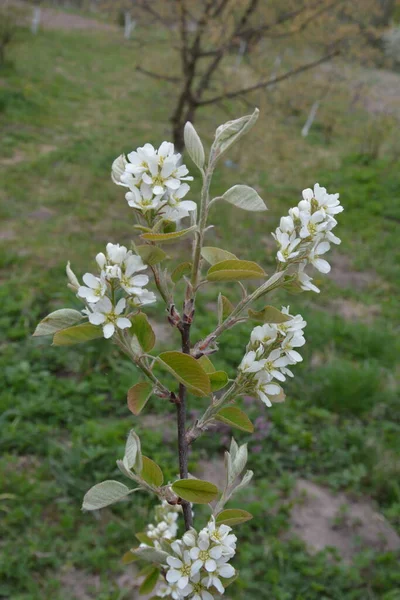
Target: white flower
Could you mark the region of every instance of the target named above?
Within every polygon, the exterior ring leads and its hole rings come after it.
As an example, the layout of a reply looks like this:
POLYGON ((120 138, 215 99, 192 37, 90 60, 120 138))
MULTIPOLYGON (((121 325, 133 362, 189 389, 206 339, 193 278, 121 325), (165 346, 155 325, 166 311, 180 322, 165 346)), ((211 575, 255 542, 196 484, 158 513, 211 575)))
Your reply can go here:
POLYGON ((280 386, 276 384, 271 382, 270 376, 266 372, 262 371, 256 374, 256 378, 257 384, 255 390, 260 400, 266 404, 266 406, 271 407, 272 403, 269 397, 280 394, 281 390, 280 386))
POLYGON ((211 519, 203 531, 206 531, 209 536, 211 541, 215 544, 221 546, 222 550, 222 555, 225 556, 233 557, 235 553, 236 549, 237 536, 231 533, 232 528, 225 524, 218 526, 216 525, 215 518, 211 516, 211 519))
POLYGON ((124 262, 123 267, 120 277, 120 286, 130 295, 136 295, 140 296, 144 290, 142 289, 149 281, 148 275, 134 275, 135 272, 142 271, 148 267, 144 264, 140 256, 130 254, 124 262))
POLYGON ((277 330, 269 324, 266 324, 261 326, 256 326, 252 331, 250 339, 252 345, 256 345, 261 344, 265 346, 272 344, 276 340, 277 334, 277 330))
POLYGON ((244 373, 255 373, 259 371, 264 367, 265 361, 262 360, 260 361, 257 360, 257 356, 255 351, 251 351, 246 353, 241 362, 238 369, 244 373))
POLYGON ((105 295, 107 288, 104 272, 103 274, 102 272, 100 278, 95 276, 90 273, 85 273, 82 278, 86 286, 79 286, 78 291, 78 296, 85 299, 90 303, 97 303, 105 295))
POLYGON ((147 143, 142 147, 138 147, 136 151, 133 151, 127 155, 128 161, 129 161, 126 166, 126 172, 133 174, 135 177, 139 177, 145 172, 149 169, 149 163, 153 163, 158 161, 156 151, 154 147, 151 144, 147 143))
POLYGON ((170 597, 174 600, 180 600, 184 597, 182 593, 182 589, 181 591, 176 584, 171 584, 169 585, 165 583, 162 583, 156 593, 157 598, 158 597, 165 597, 170 598, 170 597))
POLYGON ((190 557, 194 560, 193 567, 194 572, 198 572, 203 565, 207 572, 214 572, 217 568, 217 562, 222 556, 222 548, 218 545, 210 548, 210 539, 207 532, 201 531, 198 536, 197 545, 190 550, 190 557))
POLYGON ((215 571, 211 573, 208 577, 207 586, 209 587, 214 586, 220 594, 224 594, 225 588, 219 578, 232 578, 235 574, 235 570, 233 566, 227 563, 228 557, 219 562, 215 571))
POLYGON ((202 580, 200 573, 196 573, 191 579, 190 583, 184 588, 183 592, 185 596, 191 594, 190 596, 191 600, 214 600, 214 596, 207 590, 208 584, 208 578, 204 577, 202 580))
POLYGON ((324 241, 317 244, 310 252, 308 258, 309 262, 318 270, 323 273, 328 273, 331 269, 331 268, 328 262, 320 257, 322 255, 326 253, 330 248, 330 243, 324 241))
POLYGON ((188 585, 190 577, 194 575, 198 570, 193 569, 193 561, 192 561, 188 550, 182 549, 182 544, 178 541, 171 543, 172 550, 181 557, 179 558, 171 555, 167 557, 166 561, 169 567, 169 568, 166 574, 166 579, 168 583, 176 583, 179 589, 182 590, 188 585))
POLYGON ((94 325, 102 325, 103 329, 104 337, 108 339, 115 333, 115 328, 123 329, 131 327, 131 323, 128 318, 120 316, 126 308, 126 301, 124 298, 120 299, 115 307, 112 305, 111 301, 108 297, 104 297, 95 304, 89 304, 89 311, 87 312, 90 322, 94 325))
POLYGON ((294 230, 289 237, 289 234, 281 231, 280 229, 277 229, 274 236, 277 241, 279 245, 279 249, 277 255, 278 260, 283 263, 289 261, 294 258, 298 256, 299 252, 295 250, 301 242, 301 238, 297 238, 294 230))
POLYGON ((312 214, 305 213, 301 213, 300 216, 302 227, 300 231, 300 238, 307 238, 309 237, 314 238, 319 234, 325 231, 328 225, 325 219, 325 215, 323 211, 317 211, 312 214))
POLYGON ((278 379, 280 381, 285 381, 285 377, 280 370, 281 367, 285 367, 289 362, 287 357, 281 355, 281 349, 274 349, 265 360, 264 369, 270 378, 270 380, 274 379, 278 379))
POLYGON ((307 323, 300 314, 294 316, 289 313, 290 307, 288 306, 286 307, 282 307, 281 310, 282 313, 291 317, 291 319, 283 323, 275 324, 274 326, 278 331, 284 335, 294 332, 301 332, 306 327, 307 323))
POLYGON ((133 304, 138 307, 142 306, 156 302, 157 298, 155 294, 153 292, 143 289, 142 290, 140 294, 133 298, 133 304))
POLYGON ((162 194, 153 195, 153 191, 151 187, 145 183, 140 184, 140 189, 133 184, 130 190, 125 196, 129 206, 140 210, 144 212, 149 210, 156 209, 160 206, 161 202, 162 194))
POLYGON ((280 218, 280 224, 279 228, 282 232, 290 234, 294 231, 295 226, 294 225, 294 221, 292 217, 293 216, 285 216, 280 218))
POLYGON ((96 257, 96 261, 100 269, 104 270, 107 279, 118 278, 120 277, 121 271, 120 266, 126 259, 129 253, 126 247, 116 244, 108 243, 106 247, 106 254, 102 253, 98 253, 96 257))
POLYGON ((190 188, 188 184, 184 183, 175 191, 170 191, 168 195, 167 204, 162 211, 164 218, 172 221, 176 221, 189 215, 188 213, 197 209, 197 204, 192 201, 182 199, 188 192, 190 188))
POLYGON ((322 209, 327 215, 332 215, 337 214, 343 211, 343 208, 340 204, 339 198, 339 194, 328 194, 326 188, 322 187, 317 183, 314 186, 314 190, 310 189, 310 188, 303 190, 303 198, 308 201, 312 203, 314 201, 318 208, 322 209))
POLYGON ((299 265, 298 278, 301 288, 305 291, 313 291, 317 293, 321 293, 320 292, 319 288, 312 283, 313 280, 304 270, 306 263, 302 263, 299 265))
POLYGON ((118 185, 125 186, 125 184, 121 181, 121 177, 125 171, 125 168, 127 164, 127 161, 124 155, 122 154, 113 161, 112 166, 112 170, 111 175, 112 181, 118 185))
POLYGON ((282 343, 282 350, 285 355, 290 361, 291 364, 295 364, 303 360, 301 356, 294 348, 298 347, 302 347, 305 343, 305 339, 302 334, 302 332, 295 332, 285 338, 282 343))

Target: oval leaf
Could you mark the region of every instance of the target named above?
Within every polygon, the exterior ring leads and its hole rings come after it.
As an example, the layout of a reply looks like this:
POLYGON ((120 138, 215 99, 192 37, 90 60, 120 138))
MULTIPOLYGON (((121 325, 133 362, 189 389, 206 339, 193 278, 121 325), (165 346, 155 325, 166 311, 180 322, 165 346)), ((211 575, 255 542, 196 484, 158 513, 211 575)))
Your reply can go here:
POLYGON ((184 129, 184 140, 185 146, 191 158, 196 166, 200 169, 204 166, 205 160, 205 154, 203 146, 199 136, 191 122, 186 122, 184 129))
POLYGON ((152 460, 146 456, 142 456, 143 465, 141 473, 141 477, 150 485, 155 487, 159 487, 163 484, 164 478, 161 468, 152 460))
POLYGON ((131 387, 128 392, 127 397, 128 407, 131 412, 135 415, 139 415, 142 410, 146 404, 152 393, 153 389, 152 383, 144 382, 140 382, 131 387))
POLYGON ((151 593, 158 581, 160 574, 160 570, 157 568, 153 568, 150 572, 145 578, 139 589, 139 594, 145 595, 151 593))
POLYGON ((166 560, 168 556, 166 552, 149 547, 140 547, 135 549, 131 549, 131 553, 135 555, 137 558, 142 559, 146 561, 161 564, 166 564, 166 560))
POLYGON ((83 319, 83 315, 79 311, 71 309, 61 309, 53 312, 46 316, 37 326, 32 336, 42 336, 51 335, 61 330, 71 327, 83 319))
POLYGON ((162 249, 156 246, 148 244, 143 245, 136 246, 136 251, 142 259, 145 264, 151 266, 155 265, 159 263, 165 259, 167 255, 162 249))
POLYGON ((292 317, 288 316, 272 306, 266 306, 260 311, 256 311, 249 309, 248 313, 249 317, 257 321, 264 323, 273 323, 278 324, 290 321, 292 317))
POLYGON ((214 265, 210 268, 207 274, 207 281, 236 281, 244 279, 255 279, 267 276, 262 268, 256 263, 251 261, 233 260, 225 260, 214 265))
POLYGON ((245 185, 235 185, 223 194, 222 198, 229 203, 244 210, 258 212, 267 210, 265 203, 254 189, 245 185))
POLYGON ((253 515, 245 510, 239 509, 226 509, 217 515, 216 520, 216 524, 219 525, 225 524, 230 526, 234 526, 243 523, 252 519, 253 515))
POLYGON ((200 363, 204 370, 207 374, 214 373, 216 370, 208 356, 204 355, 198 359, 199 364, 200 363))
POLYGON ((93 325, 89 323, 83 323, 85 324, 78 325, 56 332, 53 339, 53 345, 63 346, 86 342, 98 338, 103 337, 103 331, 101 327, 93 325))
POLYGON ((199 362, 191 356, 177 351, 168 351, 160 354, 158 358, 159 362, 181 383, 185 385, 193 394, 199 397, 207 396, 211 390, 209 378, 199 362))
POLYGON ((156 339, 155 334, 145 314, 140 312, 132 317, 131 316, 131 321, 132 325, 129 331, 131 334, 136 335, 140 345, 144 352, 148 352, 152 350, 155 344, 156 339))
POLYGON ((234 260, 238 258, 235 255, 225 250, 219 248, 213 247, 203 247, 201 251, 202 256, 209 264, 213 265, 217 263, 221 262, 225 260, 234 260))
POLYGON ((213 484, 209 482, 197 479, 182 479, 174 482, 171 487, 178 496, 189 502, 200 504, 207 504, 217 498, 218 494, 218 488, 213 484))
POLYGON ((217 128, 216 132, 214 145, 219 157, 231 146, 243 136, 254 125, 258 118, 259 114, 259 110, 256 108, 253 113, 232 121, 229 121, 217 128))
POLYGON ((212 391, 217 391, 223 388, 227 385, 229 379, 227 373, 223 371, 216 371, 214 372, 209 374, 209 377, 212 391))
POLYGON ((190 274, 192 267, 192 263, 190 262, 184 262, 179 265, 173 270, 171 274, 171 278, 174 283, 176 283, 185 275, 190 274))
POLYGON ((220 324, 231 314, 234 309, 234 307, 230 300, 224 296, 220 293, 218 297, 218 323, 220 324))
POLYGON ((196 230, 198 226, 192 226, 192 227, 179 231, 172 232, 168 233, 153 233, 151 232, 142 234, 141 238, 148 241, 152 241, 158 243, 173 241, 179 238, 181 238, 196 230))
POLYGON ((97 510, 110 505, 124 498, 134 491, 129 489, 128 487, 118 481, 108 480, 94 486, 86 493, 83 500, 82 509, 88 511, 97 510))
POLYGON ((215 415, 215 419, 216 419, 229 425, 232 427, 251 433, 254 431, 254 427, 250 420, 247 416, 242 410, 237 407, 228 407, 222 409, 215 415))

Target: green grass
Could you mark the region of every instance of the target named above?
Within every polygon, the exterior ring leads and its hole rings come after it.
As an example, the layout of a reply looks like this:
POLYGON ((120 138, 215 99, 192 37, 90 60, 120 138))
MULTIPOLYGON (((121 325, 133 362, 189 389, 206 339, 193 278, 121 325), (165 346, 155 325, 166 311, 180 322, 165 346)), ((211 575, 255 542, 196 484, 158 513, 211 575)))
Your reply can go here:
MULTIPOLYGON (((121 191, 108 180, 111 162, 121 151, 168 137, 167 118, 173 91, 169 87, 160 94, 158 83, 138 76, 133 70, 135 48, 112 33, 42 32, 37 37, 22 36, 11 57, 13 64, 0 73, 1 180, 0 329, 1 492, 10 496, 0 498, 1 524, 0 597, 16 600, 74 599, 63 583, 63 575, 73 567, 101 580, 96 600, 131 598, 117 587, 117 576, 125 571, 119 560, 151 514, 151 498, 136 495, 134 503, 118 505, 96 517, 80 512, 81 498, 90 485, 107 478, 119 477, 114 460, 121 456, 128 428, 136 427, 148 455, 161 463, 168 478, 176 473, 175 443, 165 427, 146 427, 126 410, 126 391, 139 377, 133 367, 104 341, 70 349, 58 349, 30 337, 37 321, 54 308, 79 306, 65 284, 65 260, 70 259, 77 274, 90 270, 95 255, 109 241, 130 243, 133 222, 121 191)), ((366 599, 397 600, 400 596, 397 556, 370 548, 349 565, 328 550, 310 557, 301 541, 284 537, 290 517, 287 503, 296 478, 303 477, 372 501, 394 526, 400 525, 399 399, 398 386, 400 264, 398 242, 400 171, 390 155, 377 161, 356 153, 358 142, 348 143, 346 116, 341 129, 327 150, 320 135, 299 141, 299 121, 292 119, 279 128, 287 148, 280 158, 274 158, 274 144, 265 142, 273 116, 263 116, 256 131, 232 153, 237 169, 222 165, 215 179, 215 195, 237 182, 257 185, 270 206, 269 214, 261 218, 217 205, 212 214, 216 227, 208 236, 209 245, 224 245, 242 258, 250 258, 273 269, 273 250, 267 241, 281 214, 297 201, 300 189, 317 181, 340 193, 346 211, 340 216, 341 256, 347 257, 346 268, 351 271, 345 286, 325 277, 320 296, 277 294, 272 301, 302 312, 308 322, 303 363, 296 368, 296 378, 287 384, 288 401, 267 411, 258 403, 245 404, 257 425, 256 440, 239 433, 236 438, 250 443, 250 466, 257 474, 249 497, 242 500, 257 518, 238 531, 241 542, 236 564, 241 574, 236 588, 229 592, 232 598, 273 598, 277 600, 366 599), (344 319, 338 309, 346 302, 379 309, 371 321, 344 319), (368 283, 357 284, 352 272, 369 272, 368 283), (315 152, 311 167, 308 154, 315 152)), ((223 336, 217 365, 233 373, 248 338, 248 328, 242 325, 223 336)), ((215 323, 215 288, 205 289, 195 328, 195 337, 208 333, 215 323)), ((227 441, 227 430, 201 440, 193 451, 191 469, 211 452, 221 455, 227 441)), ((220 108, 201 114, 197 127, 209 142, 214 127, 228 117, 220 108)), ((157 413, 173 424, 173 405, 152 401, 146 409, 146 416, 157 413)), ((240 291, 228 285, 225 293, 234 300, 240 291)), ((168 65, 168 54, 153 59, 168 65)), ((199 400, 191 399, 191 410, 199 409, 199 400)), ((161 307, 150 312, 162 320, 161 307)), ((241 108, 232 104, 228 109, 236 114, 241 108)))

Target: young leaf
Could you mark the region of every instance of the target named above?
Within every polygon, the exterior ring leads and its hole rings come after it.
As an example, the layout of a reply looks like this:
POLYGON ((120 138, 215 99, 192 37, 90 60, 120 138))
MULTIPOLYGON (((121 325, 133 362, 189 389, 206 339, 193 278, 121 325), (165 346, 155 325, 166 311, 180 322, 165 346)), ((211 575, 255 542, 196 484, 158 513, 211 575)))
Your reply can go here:
POLYGON ((153 330, 145 314, 140 312, 130 318, 132 325, 129 331, 131 334, 136 335, 140 345, 144 352, 150 352, 153 348, 155 344, 156 338, 153 330))
POLYGON ((218 488, 213 484, 209 482, 197 479, 182 479, 174 482, 171 487, 178 496, 189 502, 200 504, 207 504, 212 501, 215 500, 218 495, 218 488))
POLYGON ((218 297, 218 323, 220 324, 231 314, 234 309, 234 307, 230 300, 224 296, 220 293, 218 297))
POLYGON ((120 482, 112 480, 108 480, 94 486, 86 493, 83 500, 82 509, 88 511, 97 510, 110 505, 126 497, 135 490, 132 490, 120 482))
POLYGON ((141 473, 141 477, 150 485, 155 487, 159 487, 163 484, 164 478, 161 468, 152 460, 146 456, 142 456, 143 465, 141 473))
POLYGON ((198 359, 198 361, 201 365, 206 373, 209 374, 214 373, 216 370, 208 356, 204 355, 198 359))
POLYGON ((205 161, 205 154, 203 146, 199 136, 196 131, 193 125, 189 121, 185 123, 184 132, 184 140, 185 146, 188 152, 190 157, 194 163, 199 169, 203 168, 205 161))
POLYGON ((135 533, 135 536, 140 542, 149 546, 154 546, 153 540, 147 536, 147 534, 143 532, 137 532, 139 533, 135 533))
POLYGON ((266 306, 260 311, 255 311, 249 308, 248 313, 249 317, 257 321, 264 323, 273 323, 277 324, 282 323, 289 321, 292 317, 288 316, 272 306, 266 306))
POLYGON ((207 281, 238 281, 244 279, 255 279, 267 276, 266 275, 263 269, 256 263, 251 261, 233 260, 225 260, 214 265, 208 270, 207 277, 207 281))
POLYGON ((127 565, 137 560, 137 558, 131 551, 127 551, 122 557, 122 563, 123 565, 127 565))
POLYGON ((151 266, 155 265, 163 261, 168 255, 160 248, 156 246, 148 244, 142 245, 136 246, 136 250, 142 259, 145 264, 151 266))
POLYGON ((64 329, 63 329, 55 333, 53 340, 53 345, 63 346, 86 342, 95 339, 103 337, 102 327, 93 325, 89 323, 85 323, 64 329))
POLYGON ((211 390, 209 378, 199 362, 191 356, 177 351, 169 351, 160 354, 158 358, 159 362, 181 383, 185 385, 195 396, 201 397, 209 395, 211 390))
POLYGON ((254 431, 254 427, 250 420, 247 416, 242 410, 237 407, 228 407, 222 409, 217 413, 215 417, 216 419, 229 425, 232 427, 251 433, 254 431))
POLYGON ((193 226, 183 230, 167 233, 153 233, 151 232, 142 234, 141 238, 148 241, 152 241, 158 243, 173 241, 179 238, 181 238, 196 230, 198 226, 193 226))
POLYGON ((224 193, 222 197, 224 200, 233 205, 244 210, 258 212, 268 210, 264 202, 254 189, 245 185, 235 185, 224 193))
POLYGON ((214 247, 203 247, 201 251, 202 256, 209 264, 213 265, 217 263, 221 262, 225 260, 234 260, 238 258, 235 255, 225 250, 214 247))
POLYGON ((171 278, 174 283, 176 283, 185 275, 189 274, 191 271, 192 267, 192 263, 190 262, 184 262, 180 264, 172 271, 171 276, 171 278))
POLYGON ((37 326, 32 336, 42 336, 51 335, 61 330, 71 327, 83 319, 83 315, 78 311, 71 309, 59 309, 46 316, 37 326))
POLYGON ((151 383, 147 382, 139 382, 131 387, 128 391, 127 397, 128 407, 131 412, 135 415, 138 416, 146 404, 152 393, 153 387, 151 383))
POLYGON ((231 146, 236 142, 254 125, 258 118, 259 114, 259 110, 256 108, 252 115, 248 115, 232 121, 229 121, 217 128, 216 132, 214 145, 218 158, 231 146))
POLYGON ((169 555, 165 552, 160 550, 156 550, 155 548, 144 547, 140 547, 135 549, 131 549, 131 552, 140 559, 150 562, 160 564, 166 564, 166 559, 169 555))
POLYGON ((219 525, 225 524, 231 527, 248 521, 252 519, 253 515, 245 510, 239 509, 226 509, 217 515, 216 520, 216 524, 219 525))
POLYGON ((223 388, 227 385, 229 379, 227 373, 223 371, 216 371, 209 374, 209 376, 212 392, 217 391, 223 388))
POLYGON ((133 431, 135 430, 130 430, 127 440, 125 448, 125 453, 123 461, 125 468, 129 470, 133 468, 136 471, 140 473, 143 467, 142 460, 141 448, 141 444, 139 436, 133 431))
POLYGON ((160 574, 160 570, 157 568, 153 568, 150 572, 145 578, 143 582, 139 588, 139 594, 145 595, 151 593, 158 581, 160 574))

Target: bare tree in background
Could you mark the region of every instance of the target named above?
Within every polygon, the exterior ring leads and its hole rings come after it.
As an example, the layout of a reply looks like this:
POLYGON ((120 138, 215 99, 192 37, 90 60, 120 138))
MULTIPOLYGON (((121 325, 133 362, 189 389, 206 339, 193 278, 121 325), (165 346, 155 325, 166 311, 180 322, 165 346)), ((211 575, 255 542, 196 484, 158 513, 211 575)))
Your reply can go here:
POLYGON ((346 55, 360 45, 360 40, 371 44, 371 37, 375 39, 377 23, 387 19, 392 7, 391 0, 330 0, 247 0, 132 0, 132 11, 140 21, 140 27, 163 27, 170 37, 171 45, 179 55, 179 60, 171 62, 176 72, 167 73, 147 68, 145 63, 137 67, 138 72, 173 85, 178 96, 170 118, 174 142, 178 149, 183 149, 183 128, 186 121, 194 122, 199 108, 218 104, 224 101, 244 97, 254 91, 271 88, 284 81, 330 60, 345 49, 346 55), (303 50, 306 46, 310 51, 299 52, 299 57, 294 55, 287 68, 280 65, 278 70, 272 66, 277 55, 270 56, 271 69, 266 73, 265 62, 266 51, 262 44, 268 43, 268 53, 275 43, 282 45, 287 40, 287 45, 297 49, 299 42, 303 50), (239 67, 244 59, 249 76, 245 83, 239 75, 239 67))

